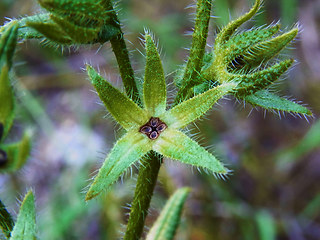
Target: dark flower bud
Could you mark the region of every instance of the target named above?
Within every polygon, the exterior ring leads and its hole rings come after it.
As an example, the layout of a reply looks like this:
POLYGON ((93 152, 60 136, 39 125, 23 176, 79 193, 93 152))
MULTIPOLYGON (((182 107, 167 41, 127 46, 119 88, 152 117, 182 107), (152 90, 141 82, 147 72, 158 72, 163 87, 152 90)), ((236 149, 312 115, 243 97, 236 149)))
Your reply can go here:
POLYGON ((158 127, 157 125, 156 131, 159 133, 165 130, 167 127, 165 123, 160 124, 158 127))
POLYGON ((159 120, 159 118, 151 118, 149 122, 150 122, 151 127, 157 127, 159 120))
POLYGON ((157 138, 159 135, 157 131, 153 131, 149 136, 149 138, 153 140, 157 138))
POLYGON ((152 132, 152 128, 150 126, 144 125, 146 126, 141 127, 140 132, 146 134, 151 133, 152 132))

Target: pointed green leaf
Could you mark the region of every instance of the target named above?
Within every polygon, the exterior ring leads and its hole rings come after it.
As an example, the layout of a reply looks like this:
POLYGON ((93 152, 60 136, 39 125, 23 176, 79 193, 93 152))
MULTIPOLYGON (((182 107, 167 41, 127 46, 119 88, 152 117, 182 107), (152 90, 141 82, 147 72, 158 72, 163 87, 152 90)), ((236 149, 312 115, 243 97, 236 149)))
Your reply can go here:
POLYGON ((258 106, 266 109, 269 110, 283 111, 290 112, 297 114, 301 114, 312 115, 312 112, 308 109, 307 108, 289 100, 280 97, 266 90, 261 90, 251 95, 245 96, 243 99, 247 102, 248 102, 254 106, 258 106))
POLYGON ((17 220, 13 230, 11 234, 11 236, 10 240, 35 240, 36 238, 36 232, 35 215, 35 211, 34 196, 31 190, 26 195, 21 205, 17 220))
POLYGON ((4 171, 6 172, 11 171, 15 171, 19 169, 24 165, 30 154, 31 146, 31 139, 30 135, 32 135, 28 132, 26 132, 23 137, 21 141, 16 143, 10 144, 5 144, 1 146, 1 149, 6 152, 7 156, 7 163, 3 166, 1 167, 0 171, 4 171))
POLYGON ((98 25, 98 24, 94 27, 83 27, 75 24, 69 21, 65 18, 60 17, 53 15, 50 17, 54 20, 53 21, 60 25, 61 29, 75 42, 73 43, 80 43, 84 44, 89 43, 93 41, 98 38, 98 34, 100 30, 101 25, 98 25))
POLYGON ((148 122, 151 116, 149 116, 145 110, 140 108, 140 107, 125 95, 115 88, 98 74, 91 66, 87 65, 87 71, 92 83, 97 91, 101 100, 102 100, 108 110, 116 120, 121 126, 128 130, 133 127, 139 127, 148 122))
POLYGON ((237 19, 231 22, 221 30, 221 31, 217 36, 216 40, 215 41, 215 47, 219 48, 220 46, 218 45, 223 44, 227 41, 228 41, 231 36, 236 30, 236 29, 244 23, 252 18, 257 12, 260 6, 260 0, 256 0, 254 6, 250 9, 251 10, 237 19))
POLYGON ((108 190, 111 185, 133 164, 137 161, 143 156, 151 150, 151 140, 144 135, 140 133, 137 129, 134 129, 125 134, 122 138, 118 140, 111 151, 100 169, 98 174, 95 178, 88 191, 86 195, 86 200, 90 200, 99 194, 104 190, 108 190))
POLYGON ((0 200, 0 227, 8 240, 10 238, 10 234, 14 226, 14 222, 10 214, 6 209, 5 205, 0 200))
POLYGON ((241 55, 242 55, 244 51, 250 47, 259 43, 262 41, 265 41, 269 39, 280 30, 280 25, 279 24, 266 28, 259 28, 248 31, 245 31, 241 33, 237 34, 230 38, 230 39, 226 44, 223 50, 228 52, 227 56, 227 61, 232 61, 236 56, 241 55))
POLYGON ((231 75, 233 78, 233 80, 239 83, 236 92, 239 97, 253 94, 254 93, 265 88, 270 85, 278 79, 283 73, 287 71, 294 61, 293 59, 289 59, 273 65, 272 66, 260 71, 255 72, 251 74, 245 75, 231 75))
POLYGON ((11 21, 5 31, 1 33, 0 38, 0 67, 1 67, 5 64, 7 65, 10 70, 12 64, 12 60, 16 46, 17 42, 17 38, 18 26, 19 26, 18 21, 11 21))
POLYGON ((57 43, 64 44, 71 44, 72 42, 71 38, 66 34, 58 24, 52 21, 53 22, 44 22, 40 21, 38 22, 32 21, 34 22, 27 22, 27 26, 33 28, 50 40, 51 40, 57 43))
POLYGON ((146 59, 145 76, 143 90, 144 98, 144 102, 145 106, 149 112, 153 116, 158 116, 165 111, 166 107, 166 88, 164 72, 159 54, 152 38, 149 34, 145 35, 146 59))
POLYGON ((246 65, 250 65, 252 67, 260 65, 261 63, 271 59, 274 57, 285 47, 295 38, 298 32, 298 30, 299 29, 295 28, 288 32, 271 39, 252 46, 247 49, 245 54, 243 55, 242 59, 246 65))
POLYGON ((154 144, 153 149, 159 153, 165 156, 193 166, 203 168, 212 171, 213 173, 224 174, 228 173, 228 171, 221 162, 217 160, 214 156, 202 147, 196 142, 191 139, 179 130, 169 128, 162 132, 161 134, 154 144))
POLYGON ((185 201, 191 189, 185 187, 178 190, 172 195, 166 204, 160 215, 147 235, 146 240, 172 240, 174 237, 177 228, 179 224, 181 215, 185 201))
POLYGON ((14 113, 15 101, 13 92, 10 81, 9 82, 8 67, 9 66, 5 65, 1 68, 0 77, 0 125, 1 123, 3 129, 3 133, 0 137, 0 141, 5 138, 11 127, 13 122, 14 117, 14 113))
POLYGON ((194 121, 199 118, 207 112, 217 101, 236 87, 236 85, 232 83, 226 83, 209 90, 192 98, 182 102, 174 107, 164 114, 159 118, 163 121, 169 126, 175 128, 181 128, 186 126, 190 123, 194 121))

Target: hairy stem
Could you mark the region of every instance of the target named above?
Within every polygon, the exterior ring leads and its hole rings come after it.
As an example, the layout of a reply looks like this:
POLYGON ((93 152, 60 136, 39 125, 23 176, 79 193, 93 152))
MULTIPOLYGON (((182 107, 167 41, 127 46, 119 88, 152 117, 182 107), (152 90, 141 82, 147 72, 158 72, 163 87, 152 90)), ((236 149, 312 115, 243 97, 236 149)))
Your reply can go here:
POLYGON ((119 71, 124 85, 125 90, 127 94, 130 98, 137 103, 140 103, 140 99, 139 97, 138 90, 135 79, 134 74, 131 63, 130 64, 129 53, 126 44, 123 37, 123 33, 121 29, 117 15, 112 6, 111 2, 109 2, 109 9, 113 12, 112 17, 113 20, 115 25, 119 28, 120 32, 120 34, 110 40, 113 52, 114 52, 119 67, 119 71))
POLYGON ((208 32, 208 28, 210 17, 211 10, 212 6, 212 0, 199 0, 197 4, 197 12, 194 30, 192 38, 192 44, 189 57, 182 80, 183 84, 180 89, 177 95, 175 102, 176 104, 184 100, 190 96, 189 92, 190 88, 194 86, 199 80, 199 74, 203 65, 203 60, 208 32))
MULTIPOLYGON (((147 216, 150 203, 156 183, 162 160, 162 157, 153 152, 151 152, 148 156, 143 159, 143 164, 140 168, 131 210, 126 232, 124 238, 126 240, 138 240, 142 234, 146 216, 147 216)), ((127 95, 132 98, 132 100, 139 104, 141 101, 139 97, 138 89, 135 81, 134 74, 130 61, 128 52, 119 21, 115 13, 113 18, 120 30, 120 34, 116 37, 110 40, 114 54, 115 54, 119 68, 120 73, 127 95)), ((113 8, 110 4, 110 10, 113 8)))
POLYGON ((140 167, 139 172, 134 198, 132 204, 131 210, 126 232, 123 240, 139 240, 143 232, 144 224, 147 215, 153 193, 154 187, 155 187, 159 171, 162 161, 162 157, 154 152, 151 152, 143 161, 143 166, 140 167))

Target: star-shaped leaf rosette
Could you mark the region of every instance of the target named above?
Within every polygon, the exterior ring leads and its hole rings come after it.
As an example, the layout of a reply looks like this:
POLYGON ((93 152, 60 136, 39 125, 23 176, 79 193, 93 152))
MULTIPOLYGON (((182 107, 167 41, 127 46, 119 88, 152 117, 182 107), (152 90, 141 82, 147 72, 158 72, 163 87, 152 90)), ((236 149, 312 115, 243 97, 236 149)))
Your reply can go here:
POLYGON ((129 167, 151 151, 154 151, 166 157, 194 166, 206 169, 217 174, 224 174, 228 173, 228 169, 210 153, 180 130, 206 113, 213 105, 216 102, 230 91, 235 88, 235 83, 224 83, 201 94, 182 102, 170 109, 166 110, 167 105, 166 86, 164 73, 158 51, 151 36, 147 33, 145 36, 146 62, 145 73, 143 87, 143 107, 139 106, 124 94, 114 87, 97 73, 91 66, 87 66, 87 71, 90 78, 101 99, 110 113, 119 124, 128 132, 117 141, 109 154, 90 187, 86 196, 86 200, 90 200, 99 194, 104 190, 108 190, 110 187, 129 167))

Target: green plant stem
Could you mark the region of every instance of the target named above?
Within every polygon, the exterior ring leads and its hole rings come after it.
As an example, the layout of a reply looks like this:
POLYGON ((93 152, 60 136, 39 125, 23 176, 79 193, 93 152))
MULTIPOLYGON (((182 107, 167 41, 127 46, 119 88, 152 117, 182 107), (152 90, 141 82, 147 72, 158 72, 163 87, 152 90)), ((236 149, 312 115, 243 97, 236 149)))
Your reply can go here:
MULTIPOLYGON (((128 221, 127 230, 124 237, 125 240, 138 240, 142 234, 146 217, 148 213, 148 211, 161 164, 163 158, 152 151, 148 156, 143 159, 143 166, 140 167, 137 183, 131 209, 130 216, 128 221)), ((141 103, 139 96, 138 89, 135 81, 134 74, 130 61, 128 52, 119 21, 115 13, 113 18, 121 33, 116 37, 110 40, 113 51, 116 57, 122 79, 127 95, 132 98, 132 100, 139 104, 141 103)), ((111 4, 109 9, 112 9, 111 4)))
POLYGON ((139 104, 141 102, 139 97, 137 85, 135 80, 134 73, 131 63, 130 64, 129 53, 126 44, 124 40, 123 33, 121 29, 120 23, 116 13, 113 8, 111 1, 109 1, 105 4, 108 4, 108 9, 113 13, 112 15, 113 23, 117 28, 118 26, 119 30, 120 34, 119 34, 115 37, 110 39, 111 46, 114 53, 119 67, 119 71, 121 76, 126 93, 133 101, 139 104))
POLYGON ((129 219, 126 232, 123 240, 139 240, 142 234, 146 217, 147 216, 150 203, 156 183, 159 171, 162 161, 162 156, 159 155, 152 151, 148 156, 149 157, 144 158, 143 162, 140 168, 136 186, 135 193, 133 200, 129 219))
POLYGON ((179 103, 179 102, 184 100, 190 96, 190 88, 194 86, 199 80, 199 74, 203 65, 203 60, 208 32, 208 28, 210 17, 212 5, 212 0, 199 0, 197 4, 197 12, 194 30, 192 37, 192 44, 188 61, 185 70, 182 83, 185 83, 181 87, 176 97, 175 104, 179 103))
MULTIPOLYGON (((153 152, 143 161, 144 167, 140 167, 136 188, 126 232, 123 240, 139 240, 143 231, 145 220, 156 183, 158 174, 162 161, 162 157, 153 152)), ((208 30, 211 8, 211 4, 212 0, 199 0, 197 6, 197 14, 195 28, 193 35, 192 46, 190 51, 190 55, 182 81, 186 83, 179 92, 176 99, 176 103, 186 98, 190 87, 194 85, 199 77, 199 73, 202 68, 208 30)), ((121 51, 126 48, 124 42, 117 41, 113 43, 113 39, 112 38, 111 43, 114 50, 115 51, 114 44, 117 50, 121 51)), ((118 59, 116 51, 115 53, 117 58, 120 69, 128 64, 131 66, 128 58, 123 62, 119 62, 124 59, 118 59)), ((135 93, 138 93, 136 85, 134 87, 130 86, 129 90, 135 93)), ((126 74, 127 69, 123 69, 123 73, 126 74)), ((133 81, 129 80, 129 82, 135 83, 133 77, 133 81)), ((127 52, 122 54, 128 56, 127 52)), ((133 93, 131 97, 136 97, 133 93)), ((117 52, 120 57, 121 53, 117 52)))
POLYGON ((122 34, 110 40, 113 51, 116 57, 119 68, 119 70, 124 86, 126 92, 129 97, 131 97, 134 102, 139 103, 140 103, 140 100, 137 87, 134 76, 134 74, 130 61, 128 51, 126 47, 126 44, 123 37, 123 33, 120 33, 122 34))

